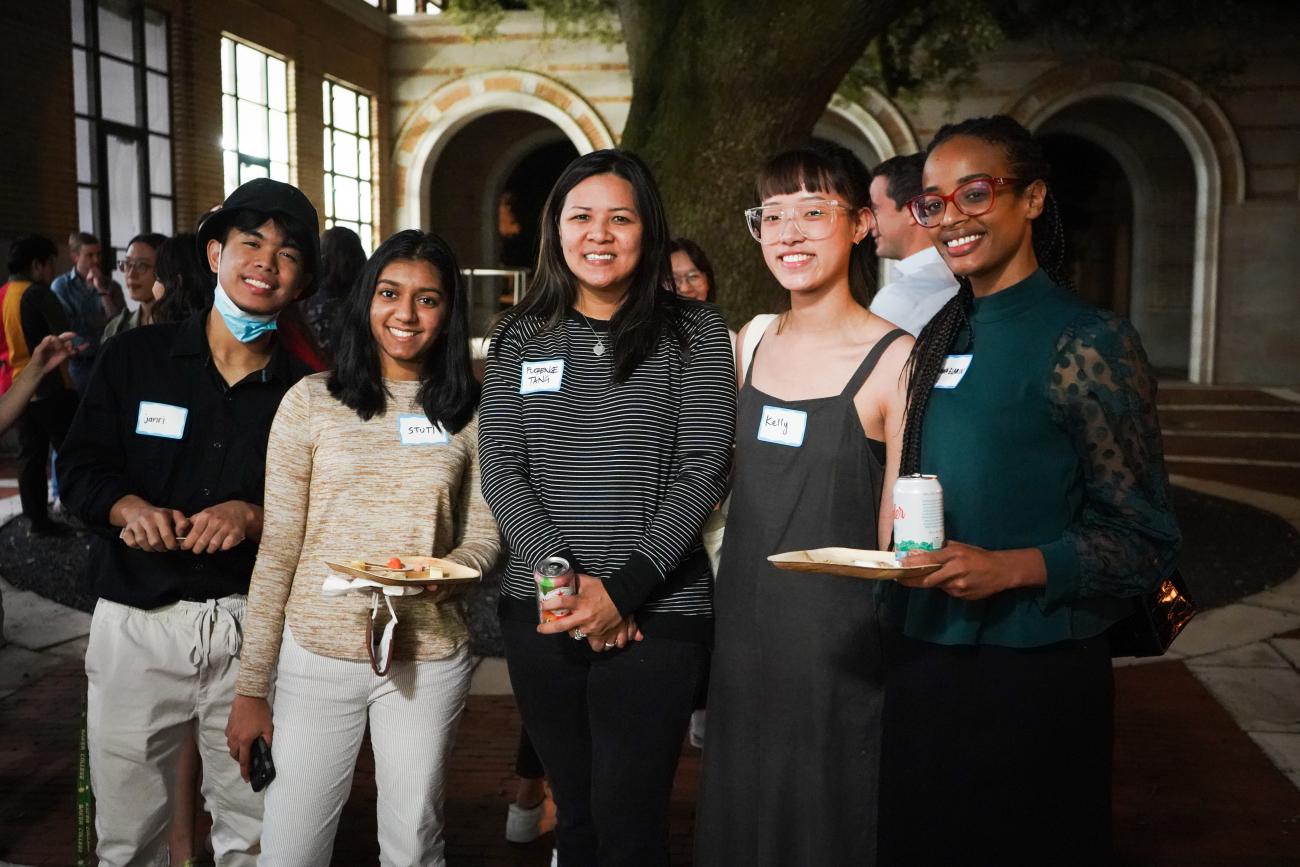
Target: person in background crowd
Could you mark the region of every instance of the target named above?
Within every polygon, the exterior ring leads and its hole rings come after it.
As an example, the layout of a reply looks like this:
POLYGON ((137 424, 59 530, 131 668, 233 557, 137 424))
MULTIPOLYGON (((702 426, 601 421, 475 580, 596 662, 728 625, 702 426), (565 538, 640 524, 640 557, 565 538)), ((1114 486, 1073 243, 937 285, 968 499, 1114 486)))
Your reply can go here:
POLYGON ((1111 863, 1111 766, 1113 731, 1113 674, 1106 628, 1134 611, 1134 598, 1155 588, 1173 569, 1181 537, 1171 507, 1156 407, 1156 381, 1137 334, 1126 320, 1090 305, 1061 284, 1064 239, 1059 210, 1048 186, 1049 165, 1038 142, 1013 118, 995 115, 941 127, 927 149, 922 190, 910 207, 962 285, 921 334, 911 356, 902 472, 937 474, 943 487, 945 547, 910 554, 906 565, 940 565, 935 573, 882 586, 882 619, 902 632, 888 667, 881 790, 881 857, 884 864, 1102 865, 1111 863))
POLYGON ((183 233, 163 241, 157 249, 156 260, 156 280, 153 287, 153 293, 156 303, 152 311, 153 321, 158 323, 183 321, 196 313, 207 311, 212 305, 214 288, 213 274, 199 255, 195 235, 183 233))
POLYGON ((670 258, 674 287, 679 295, 701 301, 715 303, 716 293, 716 282, 712 264, 701 247, 690 239, 683 237, 674 237, 670 246, 670 258))
POLYGON ((53 291, 64 308, 71 329, 86 341, 86 348, 68 364, 74 387, 79 394, 84 393, 107 322, 125 307, 121 287, 104 273, 102 265, 102 245, 97 237, 87 232, 74 232, 69 238, 69 248, 75 264, 70 271, 57 277, 52 284, 53 291))
POLYGON ((103 865, 165 862, 178 758, 187 728, 193 731, 203 758, 203 794, 214 818, 211 839, 218 865, 253 866, 261 837, 262 798, 241 781, 238 766, 228 758, 223 731, 234 694, 247 592, 263 524, 264 456, 272 420, 282 397, 308 370, 282 349, 275 337, 275 317, 310 287, 317 268, 317 213, 300 190, 268 178, 237 187, 220 208, 203 215, 196 236, 217 279, 213 307, 186 320, 127 331, 105 344, 61 454, 58 468, 66 505, 96 535, 87 566, 98 596, 86 656, 90 769, 97 800, 97 852, 103 865))
POLYGON ((872 170, 871 209, 874 218, 871 233, 875 240, 877 257, 896 261, 897 278, 878 290, 871 301, 871 311, 916 336, 930 320, 958 291, 958 284, 933 242, 929 231, 918 225, 912 217, 908 202, 921 193, 921 176, 925 158, 921 153, 890 158, 872 170))
POLYGON ((124 309, 105 325, 103 336, 105 340, 121 332, 153 322, 153 311, 156 301, 153 290, 156 280, 156 264, 157 250, 167 237, 157 233, 147 233, 131 239, 128 245, 125 258, 117 263, 126 281, 127 295, 139 305, 134 311, 124 309))
MULTIPOLYGON (((3 291, 2 321, 10 366, 16 379, 29 362, 29 347, 37 346, 45 337, 70 331, 65 313, 47 282, 53 277, 57 250, 50 240, 41 236, 29 235, 18 238, 10 248, 8 267, 11 277, 3 291)), ((51 449, 58 450, 67 432, 77 405, 76 395, 69 386, 66 370, 58 368, 42 377, 19 420, 18 484, 23 513, 29 520, 32 532, 41 535, 66 535, 71 528, 50 518, 48 502, 49 489, 47 473, 51 449)))
POLYGON ((334 372, 305 378, 285 396, 272 429, 267 458, 266 527, 251 589, 241 669, 227 731, 230 752, 248 777, 249 749, 259 735, 271 744, 278 775, 267 794, 261 867, 326 865, 367 725, 374 748, 380 863, 444 866, 443 818, 447 763, 472 672, 468 630, 454 588, 445 587, 382 603, 372 591, 335 596, 322 593, 322 562, 433 555, 487 574, 500 553, 500 537, 479 487, 476 411, 480 389, 470 366, 468 299, 455 257, 443 238, 408 229, 385 240, 342 301, 334 372), (367 655, 368 625, 385 606, 398 624, 385 663, 367 655))
POLYGON ((326 230, 321 237, 322 273, 317 292, 299 305, 303 317, 327 359, 333 358, 337 328, 337 310, 341 306, 366 263, 366 255, 360 239, 352 229, 336 226, 326 230))
POLYGON ((756 206, 744 214, 770 272, 789 293, 790 310, 775 319, 755 319, 740 333, 742 382, 732 492, 716 586, 716 626, 708 705, 710 710, 695 842, 695 863, 702 867, 876 864, 876 803, 884 675, 873 583, 854 577, 783 572, 765 559, 774 553, 838 546, 869 550, 887 547, 892 523, 892 486, 898 470, 905 403, 902 372, 912 338, 860 304, 854 286, 869 270, 855 263, 869 255, 869 174, 858 158, 841 146, 823 145, 776 154, 758 173, 756 206))
POLYGON ((499 613, 511 679, 524 723, 544 766, 556 804, 558 861, 564 867, 668 863, 668 807, 673 775, 705 664, 712 625, 712 576, 700 540, 700 527, 725 490, 734 432, 735 380, 727 329, 716 308, 672 293, 667 220, 653 179, 641 159, 625 151, 601 150, 577 158, 560 174, 543 211, 538 266, 528 295, 497 324, 488 354, 481 420, 482 487, 512 553, 501 583, 499 613), (565 558, 579 576, 577 593, 545 604, 569 610, 568 616, 539 625, 532 569, 551 555, 565 558))

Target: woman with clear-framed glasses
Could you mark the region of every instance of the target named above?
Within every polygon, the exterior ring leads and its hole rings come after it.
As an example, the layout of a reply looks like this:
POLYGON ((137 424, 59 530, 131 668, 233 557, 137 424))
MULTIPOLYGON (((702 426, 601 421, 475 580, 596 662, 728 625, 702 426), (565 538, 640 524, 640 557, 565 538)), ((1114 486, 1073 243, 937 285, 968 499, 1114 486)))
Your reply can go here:
POLYGON ((880 800, 882 864, 1111 864, 1110 774, 1113 725, 1113 681, 1107 629, 1134 611, 1134 599, 1153 589, 1172 571, 1179 544, 1155 408, 1155 379, 1137 334, 1127 320, 1087 304, 1062 284, 1063 235, 1059 212, 1047 184, 1049 167, 1037 140, 1011 117, 970 118, 939 130, 927 150, 922 193, 909 203, 914 217, 930 236, 962 288, 919 335, 910 362, 909 400, 901 472, 937 474, 943 487, 946 545, 937 551, 913 553, 908 564, 941 566, 931 575, 882 587, 881 618, 901 633, 890 645, 880 800))
POLYGON ((715 590, 716 621, 702 787, 697 817, 696 865, 875 864, 876 790, 883 681, 881 645, 872 586, 857 578, 781 572, 765 560, 770 553, 832 546, 877 549, 888 545, 904 412, 903 367, 913 339, 857 302, 865 293, 870 175, 858 159, 843 147, 819 146, 775 155, 757 175, 758 205, 744 216, 771 273, 790 294, 790 309, 775 319, 757 317, 739 333, 738 374, 741 383, 732 494, 715 590))
POLYGON ((103 335, 104 340, 124 331, 153 322, 152 312, 156 301, 152 290, 156 279, 156 264, 158 250, 167 239, 163 234, 147 233, 132 238, 128 244, 124 258, 117 262, 117 267, 122 273, 125 281, 127 295, 138 304, 135 310, 125 308, 106 324, 103 335))

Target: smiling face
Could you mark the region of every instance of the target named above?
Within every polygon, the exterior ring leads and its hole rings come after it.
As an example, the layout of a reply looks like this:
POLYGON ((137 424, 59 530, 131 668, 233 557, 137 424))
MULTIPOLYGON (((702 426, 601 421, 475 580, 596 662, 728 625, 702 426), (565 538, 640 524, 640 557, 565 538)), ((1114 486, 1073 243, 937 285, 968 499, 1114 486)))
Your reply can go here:
POLYGON ((700 301, 707 301, 710 290, 707 276, 699 270, 689 255, 683 250, 679 250, 672 253, 670 258, 673 278, 677 294, 684 297, 700 301))
POLYGON ((261 315, 277 314, 300 295, 306 285, 307 272, 303 264, 304 254, 288 238, 274 221, 269 219, 255 229, 244 231, 233 227, 227 232, 224 244, 214 239, 207 243, 208 264, 218 276, 218 282, 238 307, 250 314, 261 315))
MULTIPOLYGON (((769 269, 786 290, 797 293, 821 289, 842 282, 847 287, 850 262, 854 245, 867 237, 871 223, 870 212, 865 208, 855 211, 837 207, 832 228, 828 236, 817 240, 808 239, 800 230, 795 220, 782 218, 776 242, 762 244, 762 250, 769 269)), ((789 213, 808 208, 810 203, 832 200, 843 202, 844 198, 833 191, 811 191, 802 188, 799 192, 769 196, 762 205, 778 207, 789 213)))
POLYGON ((422 259, 392 261, 379 275, 370 306, 370 327, 379 354, 382 375, 386 378, 400 380, 418 380, 425 357, 440 335, 449 310, 448 298, 441 274, 434 265, 422 259))
POLYGON ((559 220, 559 239, 565 262, 581 289, 614 300, 622 299, 641 258, 642 222, 636 206, 634 189, 628 181, 614 174, 600 174, 587 178, 572 188, 565 198, 559 220))
MULTIPOLYGON (((1046 186, 1041 180, 1023 187, 997 186, 992 210, 978 216, 967 216, 949 202, 940 222, 929 231, 944 260, 955 275, 970 278, 977 294, 986 294, 1024 279, 1037 267, 1032 245, 1032 220, 1042 213, 1046 186)), ((927 158, 923 174, 924 192, 949 195, 960 185, 971 180, 1014 176, 1004 150, 1000 146, 967 136, 955 136, 939 145, 927 158)))
POLYGON ((138 241, 129 245, 125 258, 127 265, 124 275, 127 290, 134 301, 151 305, 154 301, 153 288, 156 278, 156 250, 150 245, 138 241))

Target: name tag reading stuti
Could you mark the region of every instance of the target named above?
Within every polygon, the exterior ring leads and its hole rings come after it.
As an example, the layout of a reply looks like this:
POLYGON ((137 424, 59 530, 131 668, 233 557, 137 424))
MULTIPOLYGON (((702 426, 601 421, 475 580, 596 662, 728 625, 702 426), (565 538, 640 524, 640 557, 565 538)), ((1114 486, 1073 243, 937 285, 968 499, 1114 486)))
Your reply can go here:
POLYGON ((950 389, 955 389, 967 372, 974 357, 970 354, 962 355, 949 355, 945 357, 942 368, 934 386, 935 388, 950 389))
POLYGON ((807 412, 772 406, 763 406, 757 437, 761 441, 797 448, 802 446, 807 426, 807 412))
POLYGON ((444 445, 449 443, 449 434, 440 424, 431 422, 425 415, 400 415, 398 419, 399 440, 404 445, 444 445))
POLYGON ((135 434, 178 440, 183 439, 188 413, 188 408, 148 401, 140 401, 135 434))
POLYGON ((519 394, 525 394, 540 392, 558 392, 561 388, 565 361, 561 359, 549 360, 533 362, 522 362, 521 367, 521 372, 519 394))

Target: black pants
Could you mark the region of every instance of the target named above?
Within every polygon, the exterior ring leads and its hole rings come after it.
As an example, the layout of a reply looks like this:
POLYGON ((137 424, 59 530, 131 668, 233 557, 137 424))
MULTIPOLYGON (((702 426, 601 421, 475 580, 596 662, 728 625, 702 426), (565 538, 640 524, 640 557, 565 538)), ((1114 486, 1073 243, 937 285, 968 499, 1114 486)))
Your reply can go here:
POLYGON ((527 729, 521 726, 515 766, 517 776, 524 779, 536 780, 545 778, 545 771, 529 736, 527 729))
POLYGON ((534 624, 502 618, 501 623, 512 687, 528 733, 543 764, 557 807, 556 837, 560 867, 662 867, 669 864, 668 829, 670 795, 677 762, 707 656, 703 644, 650 637, 627 648, 598 654, 567 635, 539 636, 534 624))
POLYGON ((1108 645, 1104 635, 1089 640, 1064 642, 1042 648, 946 647, 893 636, 885 701, 880 806, 880 863, 892 867, 947 865, 1014 867, 1043 864, 1100 867, 1111 863, 1111 768, 1113 733, 1113 679, 1108 645))
POLYGON ((22 510, 35 526, 48 524, 50 520, 48 512, 48 484, 47 469, 51 448, 58 449, 67 433, 77 406, 76 393, 65 391, 60 394, 33 401, 26 407, 18 422, 19 451, 17 458, 18 485, 22 510))

